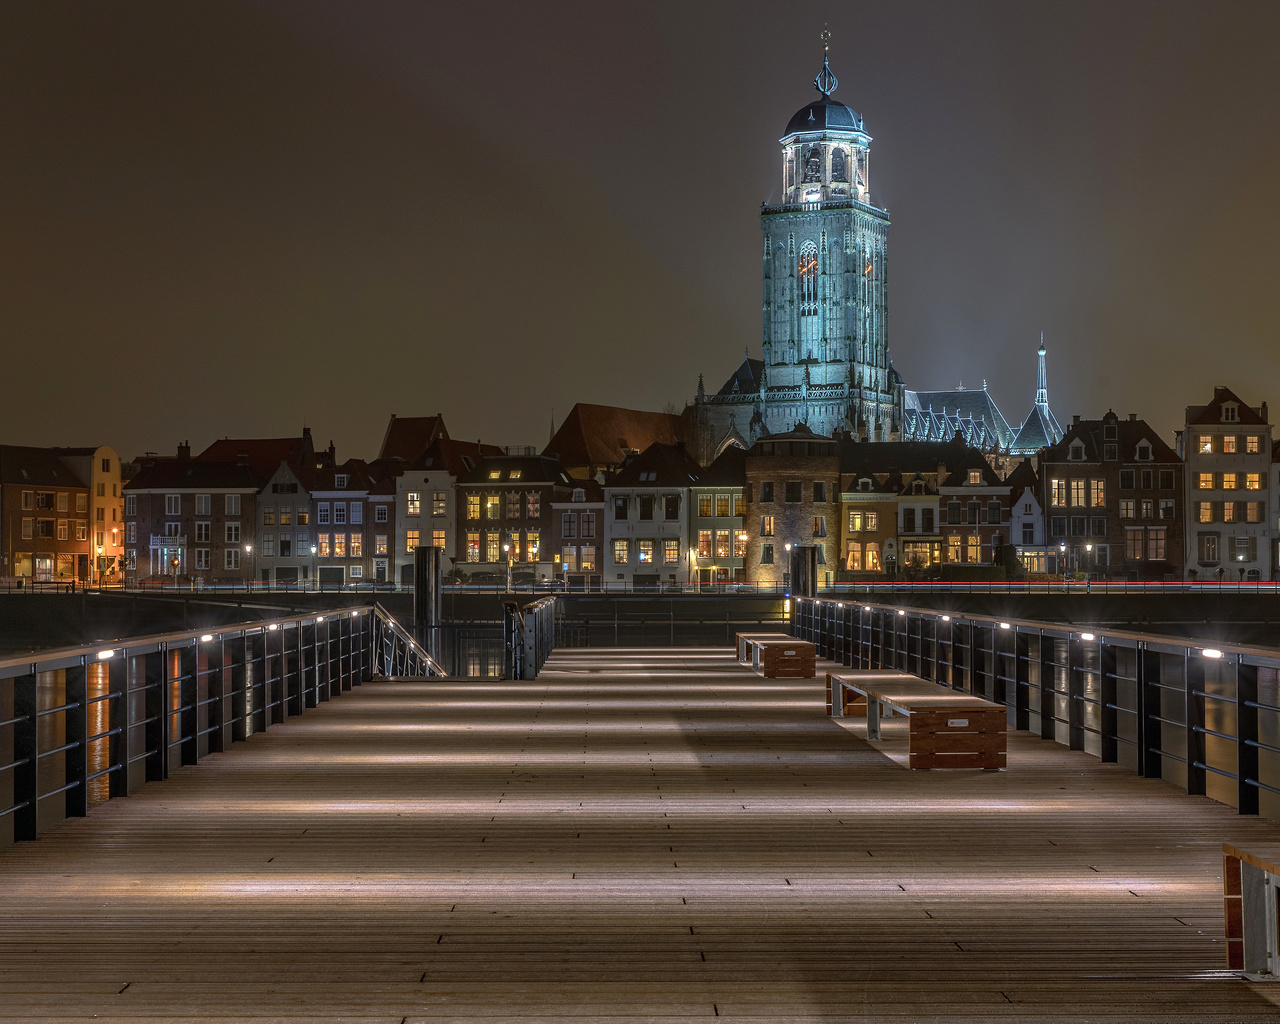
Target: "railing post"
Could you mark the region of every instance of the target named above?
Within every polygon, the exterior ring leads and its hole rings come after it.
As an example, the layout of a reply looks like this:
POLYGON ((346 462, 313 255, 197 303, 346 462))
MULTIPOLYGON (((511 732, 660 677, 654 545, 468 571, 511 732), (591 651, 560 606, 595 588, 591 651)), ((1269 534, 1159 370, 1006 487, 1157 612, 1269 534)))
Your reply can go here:
POLYGON ((1206 774, 1204 766, 1206 755, 1206 744, 1203 730, 1205 722, 1205 701, 1202 695, 1205 687, 1205 660, 1195 648, 1184 648, 1184 663, 1185 755, 1186 759, 1187 793, 1193 795, 1206 795, 1206 774))
POLYGON ((64 743, 70 747, 64 753, 64 785, 68 787, 65 791, 65 817, 84 817, 88 814, 87 755, 88 740, 87 689, 87 675, 86 656, 82 656, 79 663, 64 669, 64 692, 63 703, 70 705, 64 713, 64 743))
POLYGON ((178 664, 179 683, 178 687, 179 711, 177 717, 178 732, 180 765, 192 765, 198 762, 198 711, 199 703, 198 674, 199 646, 193 642, 179 649, 178 664))
POLYGON ((1067 659, 1068 706, 1068 745, 1070 750, 1084 750, 1084 667, 1082 663, 1082 643, 1073 632, 1066 643, 1067 659))
POLYGON ((108 775, 108 798, 127 796, 131 793, 130 764, 135 749, 132 736, 135 717, 132 701, 128 692, 128 681, 135 659, 129 656, 127 651, 122 651, 120 657, 111 659, 107 662, 109 695, 107 721, 113 733, 108 740, 108 763, 119 767, 108 775))
POLYGON ((18 841, 35 840, 39 832, 38 769, 39 760, 38 697, 38 676, 33 672, 13 678, 14 694, 14 716, 19 719, 14 725, 14 759, 17 763, 14 772, 14 803, 18 808, 14 813, 14 839, 18 841))
POLYGON ((1138 680, 1136 688, 1137 700, 1138 774, 1143 777, 1160 778, 1163 772, 1162 757, 1162 736, 1160 719, 1160 690, 1157 685, 1160 680, 1162 668, 1159 652, 1149 651, 1144 640, 1137 643, 1136 662, 1138 680))
POLYGON ((252 727, 249 717, 250 710, 246 689, 249 674, 246 669, 250 650, 249 638, 242 634, 229 641, 229 655, 224 645, 224 668, 227 672, 228 708, 230 718, 227 744, 247 739, 252 727))
POLYGON ((1030 637, 1020 630, 1015 632, 1013 640, 1013 676, 1014 692, 1013 696, 1014 728, 1021 731, 1030 731, 1030 710, 1029 705, 1030 683, 1030 637))
POLYGON ((1238 811, 1242 814, 1259 814, 1259 787, 1255 784, 1259 774, 1258 719, 1258 666, 1246 663, 1237 656, 1236 671, 1236 705, 1237 797, 1238 811))
POLYGON ((301 620, 293 630, 288 631, 293 641, 292 645, 282 636, 281 667, 284 695, 284 715, 289 716, 301 715, 304 707, 305 673, 314 672, 317 658, 315 636, 319 627, 312 621, 306 626, 301 620), (305 639, 309 630, 312 642, 308 645, 305 639))
POLYGON ((1040 735, 1042 739, 1056 740, 1057 734, 1056 712, 1057 704, 1057 663, 1056 653, 1057 639, 1045 634, 1042 629, 1040 636, 1039 669, 1040 691, 1040 735))
POLYGON ((1118 763, 1119 759, 1117 696, 1117 683, 1116 679, 1117 663, 1115 644, 1109 644, 1104 640, 1099 640, 1099 690, 1100 696, 1101 760, 1105 763, 1118 763))
POLYGON ((168 672, 166 668, 167 652, 162 644, 159 650, 146 654, 143 658, 143 670, 145 722, 146 781, 160 781, 168 777, 169 758, 168 741, 170 721, 168 711, 167 686, 168 672))
POLYGON ((208 729, 207 749, 211 752, 220 752, 230 747, 232 740, 228 709, 228 701, 225 677, 227 640, 219 636, 206 649, 208 671, 207 675, 208 729))

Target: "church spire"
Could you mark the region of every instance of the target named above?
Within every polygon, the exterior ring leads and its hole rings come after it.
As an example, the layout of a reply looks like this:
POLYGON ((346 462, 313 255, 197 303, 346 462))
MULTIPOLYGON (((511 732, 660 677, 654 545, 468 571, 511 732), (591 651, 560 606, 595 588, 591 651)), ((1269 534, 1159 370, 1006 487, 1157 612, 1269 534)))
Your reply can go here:
POLYGON ((1037 388, 1035 400, 1036 406, 1046 409, 1048 408, 1046 362, 1046 351, 1042 332, 1038 353, 1038 365, 1037 388))
POLYGON ((838 80, 829 67, 829 43, 831 35, 829 30, 824 23, 824 27, 821 37, 823 44, 823 67, 815 78, 813 83, 816 89, 824 96, 829 97, 838 86, 838 80))

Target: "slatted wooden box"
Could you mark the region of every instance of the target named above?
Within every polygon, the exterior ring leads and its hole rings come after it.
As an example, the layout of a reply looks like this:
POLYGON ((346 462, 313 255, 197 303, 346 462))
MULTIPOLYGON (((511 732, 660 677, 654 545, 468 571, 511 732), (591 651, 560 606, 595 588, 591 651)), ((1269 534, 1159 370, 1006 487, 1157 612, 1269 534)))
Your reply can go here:
POLYGON ((757 652, 753 664, 766 678, 813 678, 816 674, 816 649, 813 643, 789 638, 785 640, 753 640, 757 652))
POLYGON ((1007 720, 1004 708, 990 710, 968 709, 952 711, 920 711, 909 714, 909 767, 913 769, 964 768, 998 769, 1006 767, 1007 720))

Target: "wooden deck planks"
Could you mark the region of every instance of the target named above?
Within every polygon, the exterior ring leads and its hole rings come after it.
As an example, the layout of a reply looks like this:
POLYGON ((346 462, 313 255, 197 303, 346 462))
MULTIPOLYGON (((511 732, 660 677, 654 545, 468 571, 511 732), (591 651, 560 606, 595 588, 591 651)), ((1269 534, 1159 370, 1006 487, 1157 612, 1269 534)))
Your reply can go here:
POLYGON ((55 829, 38 842, 0 852, 0 1019, 415 1020, 1003 1020, 1226 1021, 1275 1019, 1280 992, 1224 976, 1220 844, 1259 848, 1280 840, 1280 827, 1023 734, 1010 734, 1008 772, 905 773, 906 722, 889 721, 877 748, 824 715, 822 682, 760 679, 728 649, 557 651, 537 682, 465 681, 372 683, 246 744, 55 829))

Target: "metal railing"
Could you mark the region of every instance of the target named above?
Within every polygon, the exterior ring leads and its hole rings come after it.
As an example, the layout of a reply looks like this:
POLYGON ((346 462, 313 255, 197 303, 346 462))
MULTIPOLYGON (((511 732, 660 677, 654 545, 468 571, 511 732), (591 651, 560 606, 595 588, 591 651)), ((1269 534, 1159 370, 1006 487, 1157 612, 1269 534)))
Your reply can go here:
POLYGON ((165 779, 176 767, 192 764, 378 676, 444 674, 396 620, 375 604, 311 614, 267 619, 222 628, 158 634, 0 659, 0 844, 35 839, 44 828, 67 817, 84 816, 90 808, 110 798, 129 795, 145 783, 165 779))
POLYGON ((1248 812, 1280 820, 1280 649, 1193 641, 1066 623, 1049 623, 829 598, 798 598, 793 601, 792 630, 797 637, 815 642, 821 655, 856 669, 897 669, 1007 706, 1011 726, 1127 766, 1141 776, 1158 778, 1248 812))

